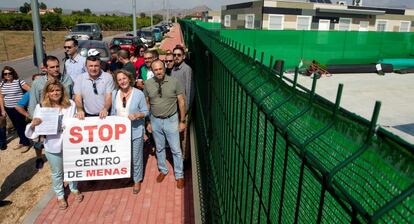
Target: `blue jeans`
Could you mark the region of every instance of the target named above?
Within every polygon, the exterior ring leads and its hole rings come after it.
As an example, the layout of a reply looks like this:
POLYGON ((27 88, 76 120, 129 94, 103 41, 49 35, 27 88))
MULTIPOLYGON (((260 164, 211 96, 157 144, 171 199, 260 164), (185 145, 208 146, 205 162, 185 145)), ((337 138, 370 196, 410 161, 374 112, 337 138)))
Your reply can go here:
POLYGON ((0 128, 0 148, 1 148, 7 145, 7 140, 6 131, 6 127, 2 127, 4 128, 0 128))
POLYGON ((176 114, 171 117, 166 119, 161 119, 150 115, 153 136, 156 144, 156 149, 158 168, 161 173, 166 174, 168 173, 168 169, 166 163, 165 144, 167 140, 171 150, 173 158, 174 166, 174 174, 176 179, 184 178, 183 169, 183 162, 182 153, 180 147, 180 141, 178 125, 179 125, 178 119, 178 115, 176 114))
POLYGON ((25 132, 26 125, 27 123, 25 117, 21 114, 14 108, 9 108, 5 107, 5 109, 12 123, 15 128, 20 139, 19 144, 21 144, 25 146, 27 146, 31 145, 31 141, 26 137, 24 132, 25 132))
POLYGON ((136 183, 140 182, 143 178, 143 137, 141 137, 132 140, 132 172, 134 183, 136 183))
MULTIPOLYGON (((64 177, 63 168, 63 156, 62 152, 60 153, 51 153, 45 150, 45 154, 49 164, 51 170, 52 184, 53 189, 56 194, 58 199, 60 199, 64 198, 64 190, 63 181, 64 177)), ((72 192, 78 192, 77 186, 77 182, 69 182, 68 184, 71 191, 72 192)))

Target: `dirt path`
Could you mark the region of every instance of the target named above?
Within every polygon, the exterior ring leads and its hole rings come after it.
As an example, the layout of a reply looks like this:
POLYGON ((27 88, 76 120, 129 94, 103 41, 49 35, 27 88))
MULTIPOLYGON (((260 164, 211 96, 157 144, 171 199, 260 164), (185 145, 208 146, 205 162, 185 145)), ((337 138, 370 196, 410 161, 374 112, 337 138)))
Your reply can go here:
POLYGON ((45 163, 44 168, 39 171, 35 169, 35 153, 33 148, 26 153, 23 153, 19 150, 12 150, 18 143, 19 139, 15 138, 8 144, 8 148, 4 151, 0 151, 0 199, 11 201, 11 205, 0 207, 0 223, 22 223, 25 217, 31 210, 45 193, 50 190, 51 183, 50 172, 48 163, 45 163))

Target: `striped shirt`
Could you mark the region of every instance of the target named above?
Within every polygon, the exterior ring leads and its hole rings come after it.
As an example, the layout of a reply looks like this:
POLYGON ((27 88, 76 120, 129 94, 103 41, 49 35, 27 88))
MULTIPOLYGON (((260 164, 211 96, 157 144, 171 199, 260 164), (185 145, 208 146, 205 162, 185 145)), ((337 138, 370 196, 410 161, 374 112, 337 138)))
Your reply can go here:
POLYGON ((14 80, 11 82, 6 82, 2 81, 0 85, 1 87, 1 92, 3 96, 5 105, 3 106, 10 108, 14 108, 22 97, 24 93, 23 92, 22 87, 25 83, 26 84, 24 80, 22 80, 16 79, 18 80, 14 80))

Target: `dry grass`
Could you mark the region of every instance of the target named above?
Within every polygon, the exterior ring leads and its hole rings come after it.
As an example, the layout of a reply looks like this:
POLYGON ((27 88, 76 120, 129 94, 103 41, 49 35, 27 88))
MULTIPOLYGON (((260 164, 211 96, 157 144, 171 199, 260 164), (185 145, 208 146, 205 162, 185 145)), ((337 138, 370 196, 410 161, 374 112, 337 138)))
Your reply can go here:
MULTIPOLYGON (((8 61, 27 56, 31 56, 33 52, 33 31, 0 31, 0 62, 8 61)), ((64 35, 66 35, 68 31, 43 31, 43 34, 46 38, 46 51, 49 52, 55 49, 61 48, 63 45, 64 35)), ((103 36, 110 36, 121 33, 125 31, 104 31, 103 36)))

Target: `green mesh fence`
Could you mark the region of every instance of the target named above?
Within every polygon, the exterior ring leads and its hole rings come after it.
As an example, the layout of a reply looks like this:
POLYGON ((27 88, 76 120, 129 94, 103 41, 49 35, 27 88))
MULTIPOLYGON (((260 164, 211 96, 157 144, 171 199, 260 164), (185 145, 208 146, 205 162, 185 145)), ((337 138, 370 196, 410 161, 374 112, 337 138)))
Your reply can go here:
POLYGON ((375 108, 372 121, 367 121, 348 112, 339 107, 342 86, 339 87, 337 101, 333 104, 315 94, 315 84, 310 91, 298 85, 295 80, 289 80, 283 77, 283 66, 278 70, 273 70, 275 59, 249 50, 252 57, 247 57, 249 49, 237 42, 224 38, 215 30, 206 29, 206 26, 186 21, 180 21, 191 56, 191 60, 196 82, 196 107, 194 113, 197 141, 198 170, 201 183, 200 193, 204 223, 414 223, 414 147, 375 125, 379 110, 379 103, 375 108))
MULTIPOLYGON (((272 55, 285 61, 286 68, 293 68, 299 65, 301 60, 307 61, 316 60, 323 64, 354 64, 375 63, 384 58, 413 58, 414 54, 414 33, 384 32, 368 32, 348 31, 344 32, 338 31, 307 31, 285 30, 280 31, 258 30, 228 30, 224 29, 219 32, 224 38, 228 38, 260 52, 264 52, 268 56, 272 55)), ((268 57, 264 59, 268 62, 268 57)))

